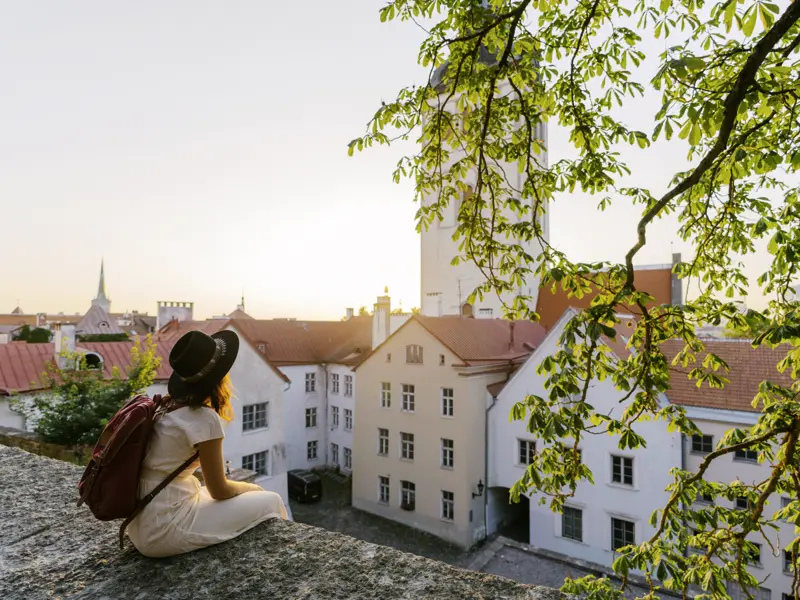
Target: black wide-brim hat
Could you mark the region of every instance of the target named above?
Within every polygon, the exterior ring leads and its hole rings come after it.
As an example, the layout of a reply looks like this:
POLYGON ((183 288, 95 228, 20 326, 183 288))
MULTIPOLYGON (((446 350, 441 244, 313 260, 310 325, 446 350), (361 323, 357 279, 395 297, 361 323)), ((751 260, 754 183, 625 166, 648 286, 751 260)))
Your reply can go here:
POLYGON ((234 331, 224 330, 210 336, 200 331, 190 331, 177 341, 170 353, 169 362, 174 371, 168 382, 168 394, 174 398, 180 398, 197 393, 208 393, 221 381, 230 370, 238 354, 239 346, 239 337, 234 331))

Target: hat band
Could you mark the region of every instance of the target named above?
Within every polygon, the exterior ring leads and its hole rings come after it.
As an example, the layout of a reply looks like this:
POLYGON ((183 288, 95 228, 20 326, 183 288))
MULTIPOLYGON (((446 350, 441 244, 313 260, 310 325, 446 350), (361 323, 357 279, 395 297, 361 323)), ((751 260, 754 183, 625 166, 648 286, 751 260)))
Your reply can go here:
POLYGON ((216 345, 215 351, 212 357, 206 365, 199 371, 193 375, 185 377, 180 376, 180 380, 185 383, 194 383, 199 381, 208 375, 214 368, 221 357, 225 355, 226 351, 226 344, 224 340, 218 338, 214 340, 216 345))

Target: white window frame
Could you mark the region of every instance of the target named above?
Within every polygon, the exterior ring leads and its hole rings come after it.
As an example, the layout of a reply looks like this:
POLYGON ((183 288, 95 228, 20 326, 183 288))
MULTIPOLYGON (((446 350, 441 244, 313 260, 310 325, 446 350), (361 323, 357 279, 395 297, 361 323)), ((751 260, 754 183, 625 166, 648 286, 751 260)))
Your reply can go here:
POLYGON ((332 428, 338 428, 339 426, 339 407, 337 406, 333 406, 331 407, 332 415, 332 428))
POLYGON ((410 344, 406 346, 406 364, 423 364, 423 346, 416 344, 410 344))
POLYGON ((454 521, 455 515, 455 510, 454 493, 446 490, 441 490, 441 505, 440 509, 441 511, 440 518, 445 521, 451 522, 454 521))
POLYGON ((305 393, 314 393, 316 390, 316 373, 312 372, 306 372, 305 375, 305 393))
POLYGON ((713 451, 714 447, 714 436, 710 434, 702 434, 698 435, 692 435, 690 442, 691 453, 703 455, 707 454, 713 451), (709 449, 703 449, 708 441, 709 449), (697 441, 697 447, 695 446, 697 441))
POLYGON ((335 443, 331 443, 331 448, 332 464, 339 466, 339 445, 335 443))
POLYGON ((636 483, 635 464, 634 457, 627 456, 616 454, 612 454, 610 457, 610 482, 612 485, 630 488, 634 488, 636 483), (615 459, 620 459, 620 481, 615 481, 614 468, 615 459), (630 483, 625 481, 628 468, 630 472, 630 483))
POLYGON ((331 394, 340 394, 340 375, 334 372, 331 376, 331 394))
POLYGON ((344 409, 344 431, 353 431, 353 409, 344 409))
POLYGON ((318 459, 318 440, 307 441, 307 459, 309 462, 314 461, 318 459))
POLYGON ((415 438, 413 433, 400 432, 400 459, 402 460, 413 461, 415 453, 415 438))
POLYGON ((377 454, 380 456, 388 456, 389 452, 389 432, 388 428, 378 428, 378 450, 377 454))
POLYGON ((352 449, 347 447, 343 447, 344 468, 348 470, 352 470, 352 449))
MULTIPOLYGON (((561 526, 560 537, 572 541, 583 542, 583 508, 569 505, 564 505, 561 516, 561 526), (579 514, 580 526, 579 537, 574 537, 566 534, 566 523, 565 516, 567 510, 571 511, 575 511, 579 514)), ((574 527, 574 518, 573 520, 573 529, 574 527)))
POLYGON ((406 480, 402 480, 400 490, 400 504, 413 504, 415 511, 416 499, 416 483, 406 480))
POLYGON ((305 428, 316 428, 318 423, 317 414, 317 407, 309 407, 305 409, 305 428))
POLYGON ((378 503, 389 505, 391 498, 390 477, 386 476, 378 476, 378 503))
POLYGON ((415 412, 415 384, 402 384, 402 402, 401 409, 402 411, 411 413, 415 412))
POLYGON ((353 397, 353 375, 344 375, 344 397, 353 397))
POLYGON ((269 476, 271 470, 270 467, 270 457, 269 450, 264 450, 259 452, 253 453, 242 457, 242 468, 253 471, 263 476, 269 476), (259 463, 263 464, 263 469, 259 471, 259 463))
POLYGON ((517 438, 517 449, 516 462, 518 466, 528 467, 531 464, 536 454, 536 441, 521 438, 517 438), (525 449, 525 454, 528 460, 528 463, 521 460, 523 453, 523 446, 525 449))
POLYGON ((454 418, 454 392, 453 388, 441 388, 441 416, 447 418, 454 418), (449 395, 446 393, 449 392, 449 395))
POLYGON ((381 382, 381 408, 391 408, 391 382, 381 382))
POLYGON ((242 410, 242 432, 246 433, 263 429, 268 429, 269 425, 269 401, 266 402, 254 403, 243 405, 242 410), (259 419, 260 415, 264 418, 259 419))
POLYGON ((440 442, 441 453, 440 451, 440 466, 444 469, 454 469, 454 440, 441 437, 440 442))
POLYGON ((627 523, 632 524, 633 528, 633 540, 632 544, 635 545, 636 543, 636 522, 632 520, 619 516, 614 516, 612 515, 610 519, 611 533, 610 545, 612 552, 617 552, 618 549, 629 544, 625 543, 615 548, 615 540, 614 536, 615 532, 615 521, 619 521, 622 523, 627 523))

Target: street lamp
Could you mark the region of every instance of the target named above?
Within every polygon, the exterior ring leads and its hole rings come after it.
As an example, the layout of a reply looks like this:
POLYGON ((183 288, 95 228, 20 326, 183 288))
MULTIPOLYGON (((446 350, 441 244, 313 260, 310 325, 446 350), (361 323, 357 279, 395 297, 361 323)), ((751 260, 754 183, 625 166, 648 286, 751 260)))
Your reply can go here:
POLYGON ((482 496, 484 489, 484 485, 481 479, 478 483, 477 486, 478 492, 477 494, 473 492, 472 495, 473 498, 482 496))

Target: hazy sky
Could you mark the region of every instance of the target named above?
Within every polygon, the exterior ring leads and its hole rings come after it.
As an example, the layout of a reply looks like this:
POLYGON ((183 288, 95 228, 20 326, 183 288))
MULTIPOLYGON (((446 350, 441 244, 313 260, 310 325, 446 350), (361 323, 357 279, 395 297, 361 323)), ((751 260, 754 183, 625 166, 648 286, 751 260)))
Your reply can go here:
MULTIPOLYGON (((100 259, 105 256, 107 286, 114 310, 137 309, 154 314, 157 300, 195 301, 199 317, 232 311, 244 288, 249 313, 259 317, 338 318, 347 306, 370 305, 387 284, 394 300, 407 308, 419 305, 419 240, 415 231, 411 184, 394 185, 390 176, 396 160, 413 147, 373 150, 349 159, 345 144, 359 133, 377 106, 404 85, 423 82, 426 75, 416 64, 418 46, 424 35, 410 23, 380 24, 377 13, 384 0, 230 1, 225 2, 85 0, 79 2, 5 2, 0 9, 0 74, 5 87, 0 102, 0 312, 9 312, 18 300, 25 311, 85 312, 96 290, 100 259)), ((550 215, 553 243, 581 260, 620 259, 635 240, 636 211, 620 206, 599 217, 594 209, 599 199, 575 196, 556 203, 550 215)), ((637 182, 658 190, 682 164, 685 147, 661 144, 632 161, 637 182)), ((639 263, 669 263, 672 221, 656 226, 639 263)), ((646 131, 658 100, 654 95, 625 109, 640 118, 646 131)), ((569 151, 566 141, 551 127, 551 161, 569 151)))

